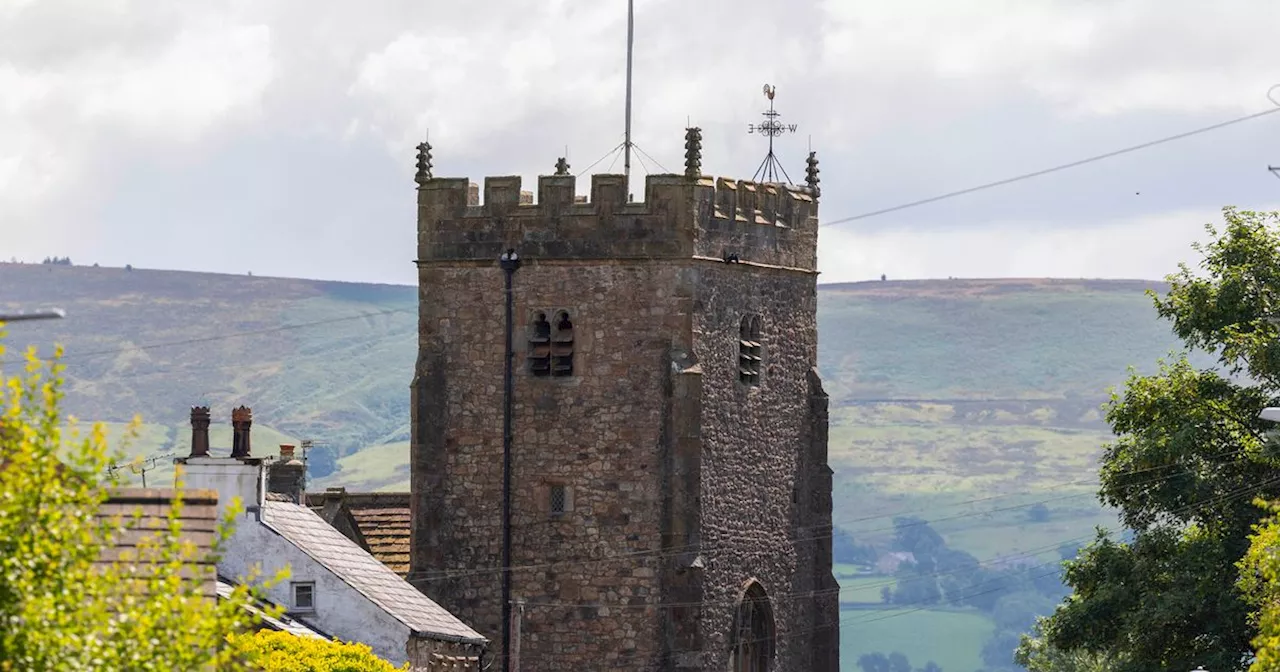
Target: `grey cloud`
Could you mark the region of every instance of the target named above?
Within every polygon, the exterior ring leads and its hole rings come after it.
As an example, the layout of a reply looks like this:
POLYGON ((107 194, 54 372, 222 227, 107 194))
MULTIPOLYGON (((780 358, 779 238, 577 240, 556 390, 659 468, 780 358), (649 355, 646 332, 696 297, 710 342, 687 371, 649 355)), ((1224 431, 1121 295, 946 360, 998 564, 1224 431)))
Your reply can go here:
MULTIPOLYGON (((0 225, 25 257, 67 253, 79 261, 345 279, 413 281, 413 146, 430 127, 439 175, 545 174, 567 145, 575 172, 621 142, 625 24, 624 8, 574 0, 432 4, 401 0, 371 7, 345 3, 256 2, 128 4, 116 15, 96 4, 40 0, 0 30, 0 78, 7 66, 53 88, 10 113, 0 102, 0 120, 31 131, 0 147, 57 177, 46 196, 29 198, 0 225), (84 119, 72 83, 117 55, 141 62, 176 43, 183 31, 260 26, 267 30, 273 78, 228 113, 196 118, 183 136, 121 131, 121 120, 84 119)), ((680 170, 685 118, 704 128, 704 170, 748 178, 765 153, 761 140, 744 132, 766 106, 759 85, 777 84, 779 109, 801 132, 777 143, 792 179, 800 179, 809 135, 822 160, 825 219, 848 216, 1002 178, 1222 120, 1264 97, 1251 36, 1263 29, 1241 12, 1276 13, 1265 0, 1217 8, 1146 1, 1019 4, 1017 12, 986 16, 951 2, 802 3, 781 20, 776 2, 641 0, 637 6, 636 142, 668 169, 680 170), (1194 100, 1206 72, 1220 72, 1205 101, 1194 100)), ((893 273, 893 256, 920 249, 903 267, 955 272, 947 253, 971 230, 975 246, 999 245, 1001 227, 1016 227, 1062 244, 1053 231, 1099 229, 1156 231, 1151 216, 1273 201, 1280 183, 1262 169, 1280 162, 1280 116, 1042 178, 828 229, 823 246, 870 245, 882 256, 864 262, 893 273)), ((133 95, 156 97, 150 110, 120 112, 163 126, 166 98, 180 81, 136 83, 133 95)), ((993 267, 1020 270, 1035 264, 1001 265, 1012 255, 1046 254, 1043 246, 1025 241, 985 252, 993 267)), ((0 207, 20 200, 0 187, 0 207)))

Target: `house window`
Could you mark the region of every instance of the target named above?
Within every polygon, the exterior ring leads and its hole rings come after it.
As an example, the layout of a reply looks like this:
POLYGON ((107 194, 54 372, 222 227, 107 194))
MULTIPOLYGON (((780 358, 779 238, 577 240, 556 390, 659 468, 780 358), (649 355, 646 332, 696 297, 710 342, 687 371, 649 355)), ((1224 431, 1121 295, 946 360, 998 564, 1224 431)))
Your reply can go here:
POLYGON ((571 377, 574 372, 574 325, 568 311, 559 311, 549 321, 545 312, 536 313, 530 328, 528 357, 530 372, 536 377, 571 377))
POLYGON ((301 612, 306 611, 314 611, 315 607, 315 586, 314 582, 291 582, 293 610, 301 612))
POLYGON ((762 360, 762 351, 760 339, 760 317, 755 315, 748 315, 743 317, 740 324, 738 365, 740 382, 755 387, 759 382, 762 360))
POLYGON ((768 672, 771 668, 774 656, 775 636, 775 626, 771 607, 768 596, 758 582, 753 581, 742 598, 735 615, 732 636, 732 646, 730 654, 730 669, 734 672, 768 672))

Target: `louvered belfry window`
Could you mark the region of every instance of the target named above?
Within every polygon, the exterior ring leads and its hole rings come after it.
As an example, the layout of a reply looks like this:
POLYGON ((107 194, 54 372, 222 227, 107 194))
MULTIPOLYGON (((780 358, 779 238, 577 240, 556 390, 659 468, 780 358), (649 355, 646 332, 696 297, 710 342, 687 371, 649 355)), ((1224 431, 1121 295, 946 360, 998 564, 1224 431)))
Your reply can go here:
POLYGON ((571 377, 574 373, 574 325, 568 312, 561 310, 555 314, 551 320, 547 320, 547 314, 543 312, 536 313, 529 330, 529 350, 528 359, 530 372, 536 377, 571 377))
POLYGON ((557 314, 553 327, 552 344, 552 361, 551 376, 556 377, 568 377, 573 375, 574 369, 574 326, 567 312, 562 311, 557 314))
POLYGON ((545 377, 550 375, 551 369, 551 326, 546 317, 545 313, 540 312, 535 314, 529 332, 529 352, 528 357, 530 372, 536 377, 545 377))
POLYGON ((754 387, 759 384, 762 360, 762 351, 760 331, 760 317, 756 315, 748 315, 743 317, 740 324, 738 365, 740 382, 754 387))

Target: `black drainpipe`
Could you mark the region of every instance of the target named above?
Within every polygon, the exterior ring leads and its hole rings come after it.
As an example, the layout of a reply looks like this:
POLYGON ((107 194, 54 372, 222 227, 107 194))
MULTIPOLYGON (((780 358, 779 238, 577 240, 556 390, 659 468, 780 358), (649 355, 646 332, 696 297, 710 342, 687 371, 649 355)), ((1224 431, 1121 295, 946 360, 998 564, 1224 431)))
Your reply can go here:
POLYGON ((511 595, 511 511, 513 395, 513 277, 521 262, 515 250, 510 248, 498 259, 505 276, 505 348, 503 434, 502 552, 501 562, 502 568, 502 671, 510 671, 511 625, 512 600, 511 595))

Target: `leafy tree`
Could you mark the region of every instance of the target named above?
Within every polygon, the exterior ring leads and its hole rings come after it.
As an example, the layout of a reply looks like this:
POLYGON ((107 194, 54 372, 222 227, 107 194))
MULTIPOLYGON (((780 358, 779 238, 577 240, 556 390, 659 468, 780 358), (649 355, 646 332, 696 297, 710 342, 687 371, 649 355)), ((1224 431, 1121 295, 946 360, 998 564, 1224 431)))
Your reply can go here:
POLYGON ((97 514, 112 482, 101 480, 109 460, 102 426, 94 426, 89 435, 64 450, 64 419, 60 412, 60 349, 53 362, 43 362, 29 349, 24 372, 13 377, 0 372, 4 387, 0 394, 0 671, 37 670, 54 672, 96 670, 167 671, 171 670, 244 669, 235 650, 225 645, 226 635, 252 625, 252 616, 243 608, 252 597, 243 586, 225 600, 205 599, 197 582, 183 579, 183 566, 197 559, 195 546, 180 536, 181 501, 174 504, 165 527, 141 538, 136 555, 113 564, 97 564, 121 523, 97 514))
POLYGON ((897 651, 893 651, 888 657, 890 672, 912 672, 912 668, 906 655, 897 651))
POLYGON ((1024 637, 1014 656, 1015 662, 1030 672, 1110 672, 1118 667, 1117 662, 1105 654, 1092 653, 1081 650, 1067 652, 1051 646, 1043 636, 1041 626, 1037 624, 1032 637, 1024 637))
POLYGON ((1008 670, 1016 667, 1014 654, 1019 644, 1021 636, 1018 632, 1007 630, 998 630, 984 645, 981 651, 981 657, 986 670, 1008 670))
POLYGON ((876 553, 874 547, 869 544, 858 544, 853 536, 845 530, 835 526, 833 531, 832 542, 832 551, 834 562, 861 565, 872 565, 876 560, 876 553))
POLYGON ((1280 476, 1273 442, 1267 441, 1257 412, 1280 393, 1280 330, 1267 317, 1280 311, 1280 213, 1257 213, 1225 208, 1222 232, 1209 225, 1210 243, 1194 246, 1203 256, 1200 276, 1184 263, 1168 280, 1171 288, 1163 298, 1152 294, 1156 309, 1187 347, 1215 354, 1222 372, 1195 370, 1184 353, 1149 376, 1131 375, 1122 391, 1113 392, 1105 415, 1117 438, 1105 447, 1100 475, 1100 499, 1118 509, 1130 539, 1115 542, 1100 530, 1096 540, 1066 565, 1065 580, 1075 592, 1020 645, 1019 660, 1029 667, 1101 664, 1118 672, 1140 672, 1204 668, 1218 672, 1244 669, 1255 632, 1246 598, 1236 590, 1236 565, 1249 546, 1248 535, 1263 513, 1250 502, 1255 497, 1280 498, 1280 476))
POLYGON ((1057 550, 1059 555, 1062 560, 1070 560, 1075 558, 1082 547, 1082 545, 1077 543, 1066 543, 1059 546, 1057 550))
POLYGON ((1028 519, 1033 522, 1039 523, 1048 521, 1050 517, 1050 512, 1047 506, 1043 503, 1037 503, 1029 507, 1027 511, 1028 519))
POLYGON ((1277 672, 1280 668, 1280 502, 1267 503, 1260 500, 1258 504, 1264 507, 1269 515, 1255 528, 1256 532, 1251 538, 1250 548, 1239 563, 1240 573, 1238 585, 1247 602, 1257 610, 1253 615, 1258 631, 1252 643, 1256 650, 1256 658, 1250 667, 1250 672, 1277 672))
POLYGON ((359 643, 348 643, 299 637, 285 632, 260 631, 256 633, 234 634, 229 639, 233 647, 254 664, 255 669, 265 672, 395 672, 409 669, 408 663, 398 668, 375 655, 369 646, 359 643))
POLYGON ((309 476, 313 478, 319 478, 330 475, 338 471, 340 467, 333 449, 328 446, 317 446, 309 450, 307 456, 307 468, 309 476))
POLYGON ((923 556, 931 556, 941 549, 945 547, 945 542, 939 533, 931 528, 926 520, 912 516, 902 516, 893 518, 894 536, 893 546, 899 550, 913 553, 918 560, 923 556))
POLYGON ((864 654, 858 658, 857 665, 865 672, 893 672, 889 659, 885 654, 878 652, 872 652, 874 653, 864 654))
POLYGON ((942 668, 934 661, 930 660, 921 668, 916 672, 942 672, 942 668))

